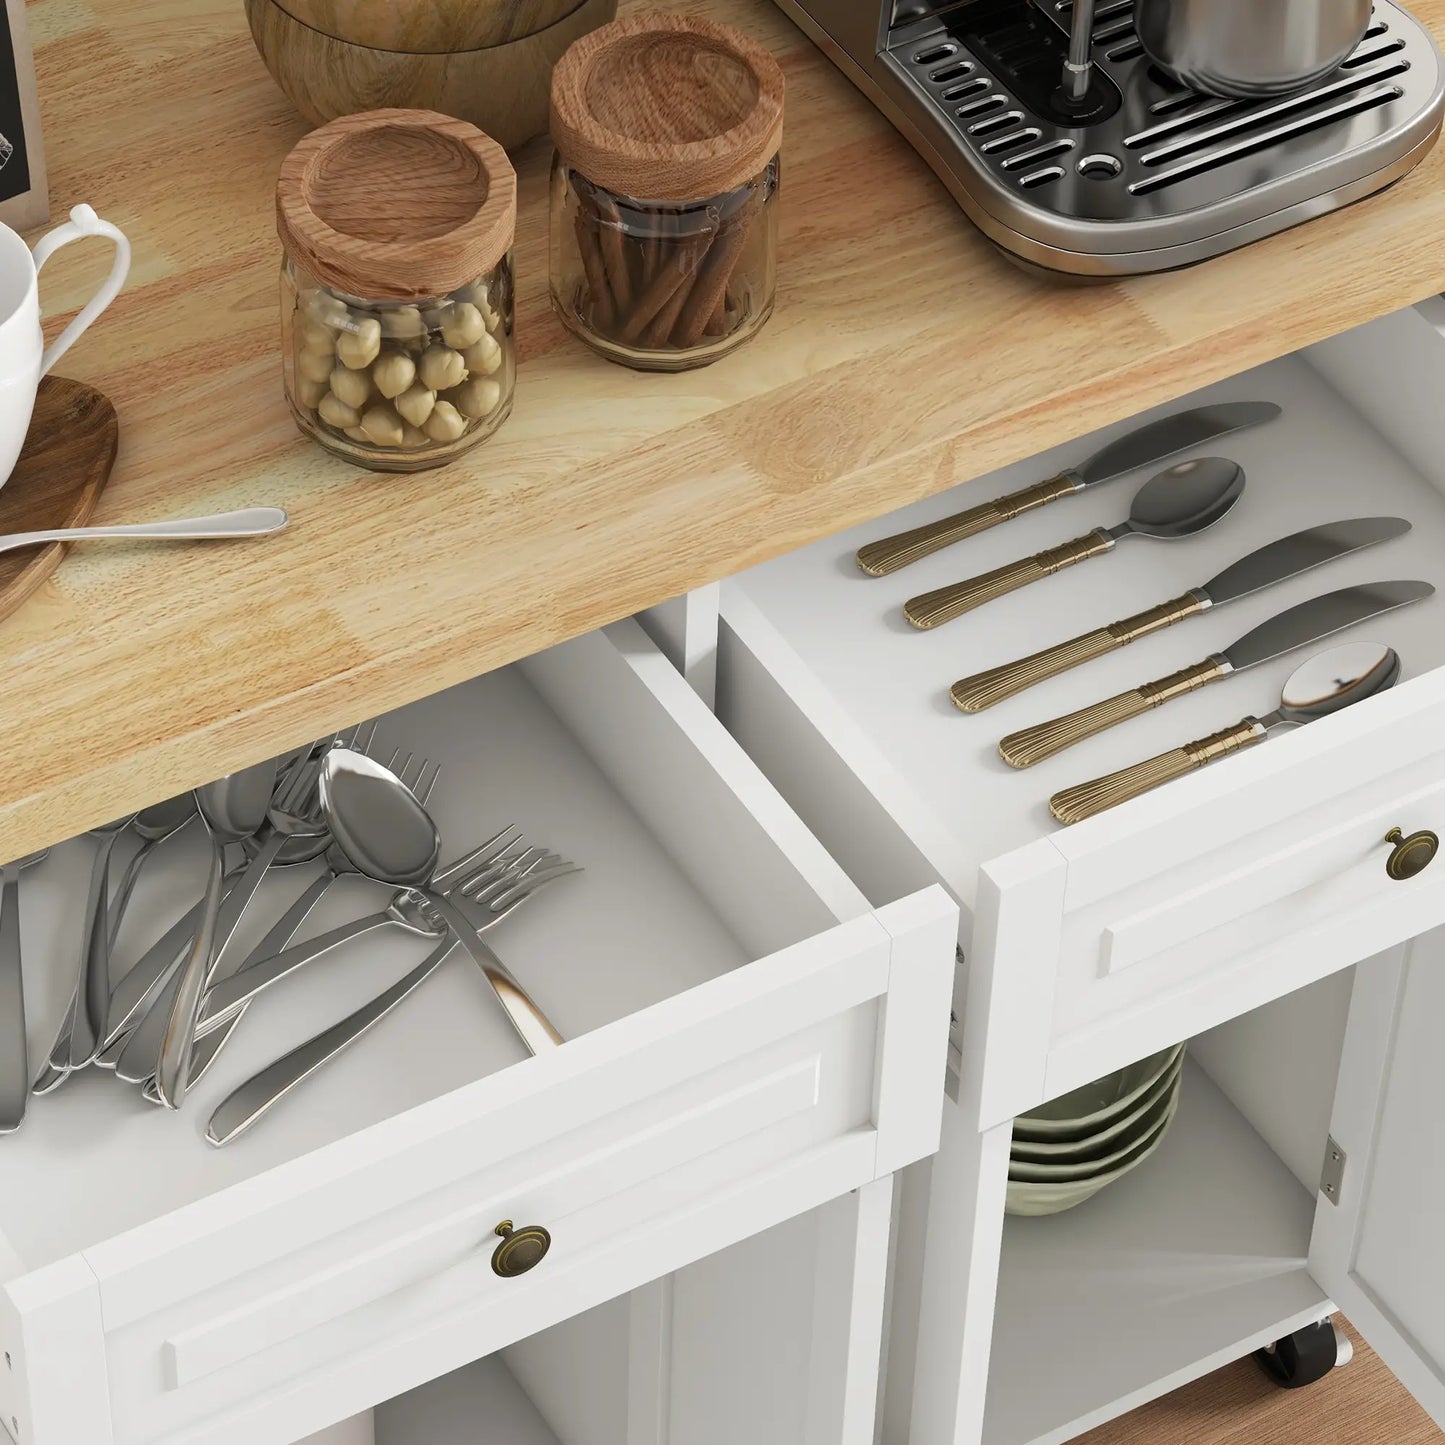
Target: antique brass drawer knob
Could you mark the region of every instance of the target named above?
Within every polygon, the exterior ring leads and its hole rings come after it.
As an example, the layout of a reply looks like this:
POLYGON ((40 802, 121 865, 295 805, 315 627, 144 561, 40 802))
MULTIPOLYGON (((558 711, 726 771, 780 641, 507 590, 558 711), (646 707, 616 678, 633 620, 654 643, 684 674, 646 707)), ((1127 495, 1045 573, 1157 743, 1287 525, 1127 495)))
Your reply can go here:
POLYGON ((495 1227, 495 1233, 502 1238, 492 1256, 492 1268, 497 1275, 507 1278, 519 1276, 531 1270, 544 1258, 550 1249, 551 1237, 548 1230, 540 1226, 528 1226, 516 1231, 511 1220, 504 1220, 495 1227))
POLYGON ((1440 839, 1433 831, 1421 830, 1406 836, 1397 826, 1387 834, 1386 841, 1394 845, 1386 864, 1388 877, 1397 881, 1405 881, 1414 878, 1433 862, 1440 848, 1440 839))

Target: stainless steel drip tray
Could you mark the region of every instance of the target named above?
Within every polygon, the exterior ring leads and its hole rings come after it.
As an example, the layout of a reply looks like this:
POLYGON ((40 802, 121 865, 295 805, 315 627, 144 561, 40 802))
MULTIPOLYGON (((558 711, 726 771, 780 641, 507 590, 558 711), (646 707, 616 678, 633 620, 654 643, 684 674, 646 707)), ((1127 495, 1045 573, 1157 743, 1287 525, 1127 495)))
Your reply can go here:
MULTIPOLYGON (((1441 57, 1427 31, 1389 0, 1378 0, 1366 38, 1340 69, 1310 89, 1270 100, 1236 101, 1203 96, 1180 87, 1147 62, 1133 30, 1131 0, 1103 0, 1096 17, 1093 51, 1114 112, 1094 124, 1070 127, 1051 120, 1019 97, 1025 80, 1004 81, 949 12, 892 33, 887 49, 854 75, 914 141, 976 222, 998 245, 1024 260, 1054 270, 1105 275, 1164 269, 1193 263, 1349 203, 1386 186, 1417 164, 1439 133, 1445 98, 1441 57)), ((1072 0, 1046 0, 1050 17, 1065 31, 1072 0)))

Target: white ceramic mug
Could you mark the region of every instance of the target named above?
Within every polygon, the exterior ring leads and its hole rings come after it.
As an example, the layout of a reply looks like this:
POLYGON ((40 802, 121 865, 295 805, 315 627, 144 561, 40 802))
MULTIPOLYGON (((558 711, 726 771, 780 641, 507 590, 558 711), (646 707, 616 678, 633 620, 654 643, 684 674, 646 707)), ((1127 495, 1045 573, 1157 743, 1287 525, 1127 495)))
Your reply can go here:
POLYGON ((131 256, 129 240, 117 227, 99 218, 89 205, 75 206, 69 221, 43 236, 32 252, 16 232, 0 223, 0 486, 8 479, 18 459, 29 427, 39 382, 117 295, 127 278, 131 256), (103 236, 113 243, 117 252, 111 271, 99 290, 49 347, 43 346, 37 276, 46 261, 60 247, 90 236, 103 236))

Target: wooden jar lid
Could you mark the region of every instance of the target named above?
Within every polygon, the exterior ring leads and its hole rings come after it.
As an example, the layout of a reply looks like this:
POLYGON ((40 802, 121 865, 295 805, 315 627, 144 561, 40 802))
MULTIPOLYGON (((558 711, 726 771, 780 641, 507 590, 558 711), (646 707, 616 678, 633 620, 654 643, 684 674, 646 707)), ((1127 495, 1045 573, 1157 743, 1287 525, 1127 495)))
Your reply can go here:
POLYGON ((595 183, 621 195, 654 200, 696 200, 737 187, 758 175, 781 147, 784 78, 777 61, 762 45, 736 29, 705 19, 651 13, 612 22, 575 41, 553 69, 549 131, 563 161, 595 183))
POLYGON ((575 9, 579 0, 277 0, 278 6, 295 19, 320 33, 364 47, 404 53, 452 53, 500 45, 550 26, 575 9))
POLYGON ((456 291, 488 273, 511 248, 516 220, 516 176, 501 146, 471 124, 430 111, 393 109, 343 116, 307 135, 284 160, 277 188, 278 232, 289 256, 323 284, 363 299, 415 301, 456 291))

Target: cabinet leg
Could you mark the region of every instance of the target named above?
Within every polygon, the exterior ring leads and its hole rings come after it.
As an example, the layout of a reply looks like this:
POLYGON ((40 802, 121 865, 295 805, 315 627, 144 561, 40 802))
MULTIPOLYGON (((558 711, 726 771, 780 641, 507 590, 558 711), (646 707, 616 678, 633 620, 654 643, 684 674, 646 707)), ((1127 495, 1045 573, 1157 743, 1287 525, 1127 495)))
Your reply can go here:
POLYGON ((1256 1352, 1254 1357, 1264 1371, 1282 1388, 1304 1388, 1326 1377, 1332 1369, 1347 1364, 1353 1355, 1353 1345, 1331 1320, 1327 1319, 1299 1330, 1256 1352))

